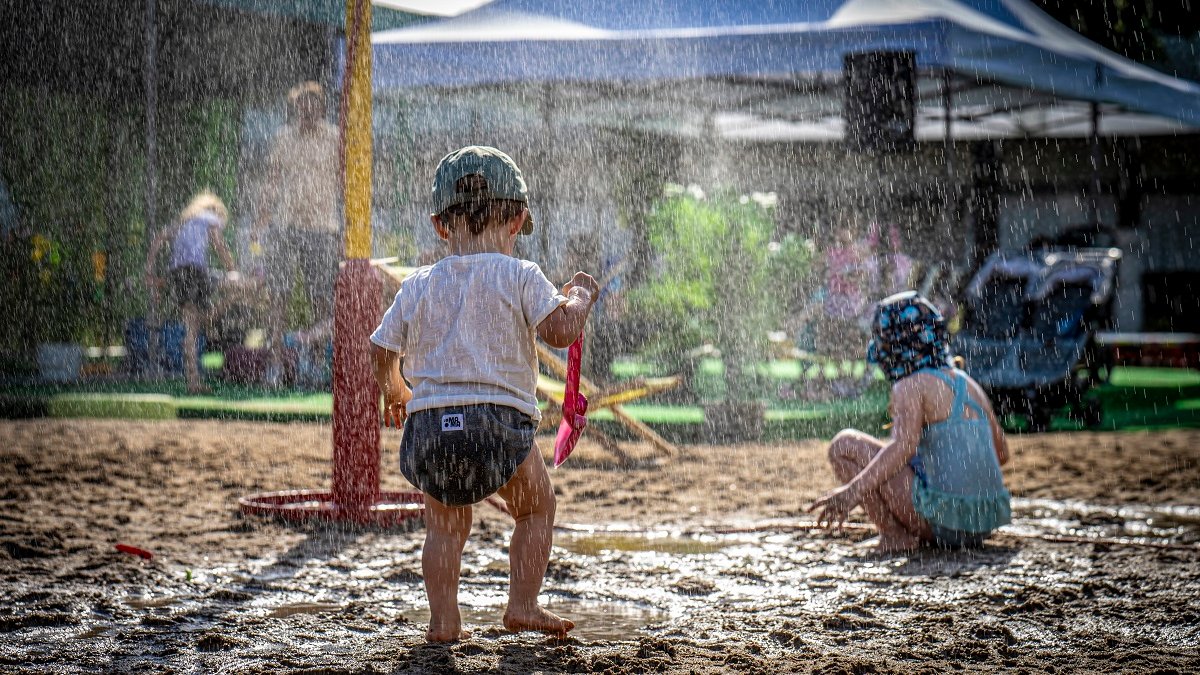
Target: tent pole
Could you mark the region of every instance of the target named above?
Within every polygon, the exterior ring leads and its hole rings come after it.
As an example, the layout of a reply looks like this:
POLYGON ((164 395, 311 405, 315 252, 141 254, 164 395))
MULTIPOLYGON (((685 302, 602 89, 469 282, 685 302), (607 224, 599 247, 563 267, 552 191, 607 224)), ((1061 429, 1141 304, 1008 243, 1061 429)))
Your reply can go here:
MULTIPOLYGON (((1099 134, 1100 108, 1098 101, 1092 100, 1090 104, 1090 114, 1091 178, 1089 190, 1090 194, 1090 221, 1092 225, 1099 225, 1099 205, 1101 186, 1100 166, 1102 158, 1099 134)), ((1098 90, 1103 80, 1103 65, 1097 63, 1095 73, 1095 83, 1098 90)))
POLYGON ((1090 215, 1091 224, 1099 225, 1099 205, 1101 182, 1099 167, 1101 159, 1101 153, 1098 130, 1099 122, 1099 104, 1094 101, 1090 103, 1091 113, 1091 129, 1090 140, 1091 148, 1090 215))
POLYGON ((552 83, 544 83, 542 89, 542 119, 544 127, 544 154, 547 170, 542 175, 542 179, 545 183, 545 190, 538 193, 545 195, 539 216, 540 221, 537 225, 540 256, 543 265, 550 265, 550 230, 552 217, 551 213, 556 207, 556 194, 557 172, 555 148, 557 144, 554 123, 554 115, 556 104, 556 93, 552 83))
POLYGON ((346 0, 346 60, 340 115, 345 231, 345 263, 338 272, 334 292, 332 458, 332 498, 340 518, 365 525, 378 517, 374 507, 380 500, 380 393, 374 379, 368 338, 378 321, 382 286, 370 265, 372 246, 371 213, 372 160, 372 108, 371 91, 372 49, 370 39, 371 8, 368 0, 346 0))
POLYGON ((156 0, 145 0, 145 64, 143 72, 146 101, 146 187, 146 224, 148 232, 157 226, 156 207, 157 193, 156 156, 157 152, 156 141, 157 88, 156 51, 157 34, 156 29, 156 0))
POLYGON ((953 186, 955 182, 955 170, 954 151, 952 133, 952 105, 951 72, 947 69, 942 71, 942 90, 944 125, 945 159, 946 182, 948 186, 953 186))
MULTIPOLYGON (((156 0, 145 0, 144 15, 145 24, 144 31, 145 39, 144 50, 143 81, 145 92, 145 121, 146 151, 145 184, 145 233, 148 241, 158 232, 156 205, 157 201, 157 130, 156 126, 157 104, 157 55, 156 0)), ((156 302, 150 301, 149 305, 147 328, 151 336, 148 342, 149 373, 156 377, 160 372, 159 368, 160 346, 154 336, 161 321, 161 313, 156 302)))
MULTIPOLYGON (((948 69, 942 69, 942 98, 944 123, 945 199, 943 207, 943 223, 948 236, 955 237, 955 217, 958 206, 958 195, 956 171, 955 154, 952 132, 952 72, 948 69)), ((963 251, 971 250, 969 246, 962 246, 963 251)), ((972 240, 974 232, 974 226, 972 226, 972 240)))

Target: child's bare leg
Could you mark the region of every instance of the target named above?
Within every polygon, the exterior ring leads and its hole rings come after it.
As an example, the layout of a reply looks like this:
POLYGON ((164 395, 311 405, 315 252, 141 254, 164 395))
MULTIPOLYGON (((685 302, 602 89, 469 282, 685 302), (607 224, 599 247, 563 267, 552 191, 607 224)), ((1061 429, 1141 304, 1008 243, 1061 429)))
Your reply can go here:
POLYGON ((922 542, 933 541, 933 534, 928 522, 917 513, 912 501, 913 472, 906 470, 901 470, 879 488, 878 493, 887 510, 896 523, 903 529, 903 534, 890 540, 885 540, 881 533, 880 551, 893 551, 910 550, 917 547, 922 542))
MULTIPOLYGON (((903 469, 877 489, 864 496, 862 506, 880 534, 879 549, 883 551, 907 550, 917 547, 923 538, 927 538, 928 525, 916 512, 911 500, 912 474, 903 469)), ((838 434, 831 443, 829 450, 829 458, 835 474, 843 484, 854 478, 884 446, 884 442, 867 434, 853 430, 846 430, 838 434)))
MULTIPOLYGON (((268 276, 267 287, 268 303, 265 314, 264 337, 267 356, 266 370, 263 374, 265 384, 269 386, 278 386, 282 377, 282 352, 286 321, 286 314, 292 295, 292 289, 289 285, 286 291, 273 284, 281 283, 277 279, 274 283, 268 276)), ((268 266, 268 275, 272 273, 268 266)))
POLYGON ((544 462, 535 444, 512 478, 498 493, 505 501, 516 523, 510 544, 510 588, 509 601, 503 619, 504 627, 513 632, 529 630, 565 635, 575 624, 539 606, 537 600, 547 568, 552 541, 556 501, 544 462))
POLYGON ((462 551, 471 528, 472 510, 471 506, 459 507, 449 507, 426 495, 425 517, 427 532, 422 554, 422 569, 431 615, 427 639, 432 642, 446 642, 467 638, 468 634, 462 630, 460 612, 457 600, 462 551))
POLYGON ((186 304, 181 309, 185 332, 182 348, 183 364, 187 390, 191 393, 198 393, 204 390, 199 371, 198 362, 198 345, 199 329, 202 313, 194 304, 186 304))

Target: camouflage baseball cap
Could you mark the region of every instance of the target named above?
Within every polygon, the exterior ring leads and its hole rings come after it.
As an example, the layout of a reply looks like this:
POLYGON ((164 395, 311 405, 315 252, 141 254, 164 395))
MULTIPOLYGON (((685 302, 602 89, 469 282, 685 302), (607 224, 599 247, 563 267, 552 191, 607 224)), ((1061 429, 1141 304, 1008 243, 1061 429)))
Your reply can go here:
MULTIPOLYGON (((509 156, 496 148, 485 146, 467 146, 451 153, 442 158, 436 169, 432 191, 434 214, 440 214, 450 207, 467 203, 496 199, 516 201, 528 205, 527 187, 520 170, 509 156)), ((531 234, 534 228, 531 215, 527 216, 520 233, 525 236, 531 234)))

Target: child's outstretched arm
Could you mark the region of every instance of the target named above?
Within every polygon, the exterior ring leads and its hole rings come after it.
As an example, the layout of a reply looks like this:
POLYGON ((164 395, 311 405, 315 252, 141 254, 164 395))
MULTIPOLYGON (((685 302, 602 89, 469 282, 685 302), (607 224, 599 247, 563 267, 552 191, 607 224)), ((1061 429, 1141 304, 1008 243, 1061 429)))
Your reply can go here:
POLYGON ((890 405, 893 421, 892 436, 889 442, 854 480, 862 483, 865 490, 875 489, 904 467, 916 454, 925 424, 924 393, 920 379, 909 377, 897 382, 893 387, 890 405))
POLYGON ((916 453, 925 422, 924 415, 923 395, 917 378, 909 377, 896 383, 893 388, 890 408, 893 419, 893 436, 860 472, 846 484, 825 494, 806 509, 809 513, 819 508, 818 524, 832 528, 842 526, 850 511, 861 503, 867 494, 877 489, 905 466, 916 453))
POLYGON ((210 227, 209 234, 210 243, 214 248, 225 267, 226 271, 233 272, 238 271, 232 254, 224 239, 222 232, 224 227, 223 221, 219 226, 210 227))
POLYGON ((171 238, 181 229, 182 222, 177 220, 162 228, 155 234, 148 248, 145 270, 146 277, 151 277, 155 276, 154 271, 159 253, 165 243, 171 238))
POLYGON ((560 306, 540 323, 537 328, 537 335, 552 348, 563 348, 570 346, 582 331, 599 291, 598 285, 594 278, 583 272, 577 272, 571 281, 563 287, 563 293, 568 299, 567 303, 560 306))
POLYGON ((182 225, 181 221, 176 220, 169 225, 161 228, 154 236, 148 249, 144 272, 145 281, 156 301, 161 281, 155 271, 158 256, 164 244, 178 232, 182 225))
POLYGON ((406 416, 406 404, 412 397, 412 393, 400 374, 400 354, 372 343, 372 355, 375 379, 384 397, 384 425, 402 428, 406 416))

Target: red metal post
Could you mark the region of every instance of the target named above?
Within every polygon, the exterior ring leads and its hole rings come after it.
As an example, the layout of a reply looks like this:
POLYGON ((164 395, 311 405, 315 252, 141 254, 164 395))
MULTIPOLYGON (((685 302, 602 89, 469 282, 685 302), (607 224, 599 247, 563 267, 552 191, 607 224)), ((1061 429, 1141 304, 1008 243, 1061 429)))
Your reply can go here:
POLYGON ((379 318, 382 286, 370 265, 371 244, 370 209, 371 170, 370 7, 368 0, 347 0, 347 65, 341 110, 342 150, 346 227, 346 260, 336 280, 334 310, 333 414, 332 490, 298 490, 250 495, 239 500, 243 514, 276 516, 294 522, 321 521, 392 527, 418 522, 423 514, 424 496, 419 492, 380 492, 380 394, 374 379, 369 337, 379 318))
POLYGON ((369 337, 378 319, 382 287, 367 259, 350 259, 341 270, 336 283, 334 328, 332 493, 334 501, 349 520, 364 524, 370 520, 369 510, 379 499, 380 471, 380 394, 374 378, 370 357, 369 337))

